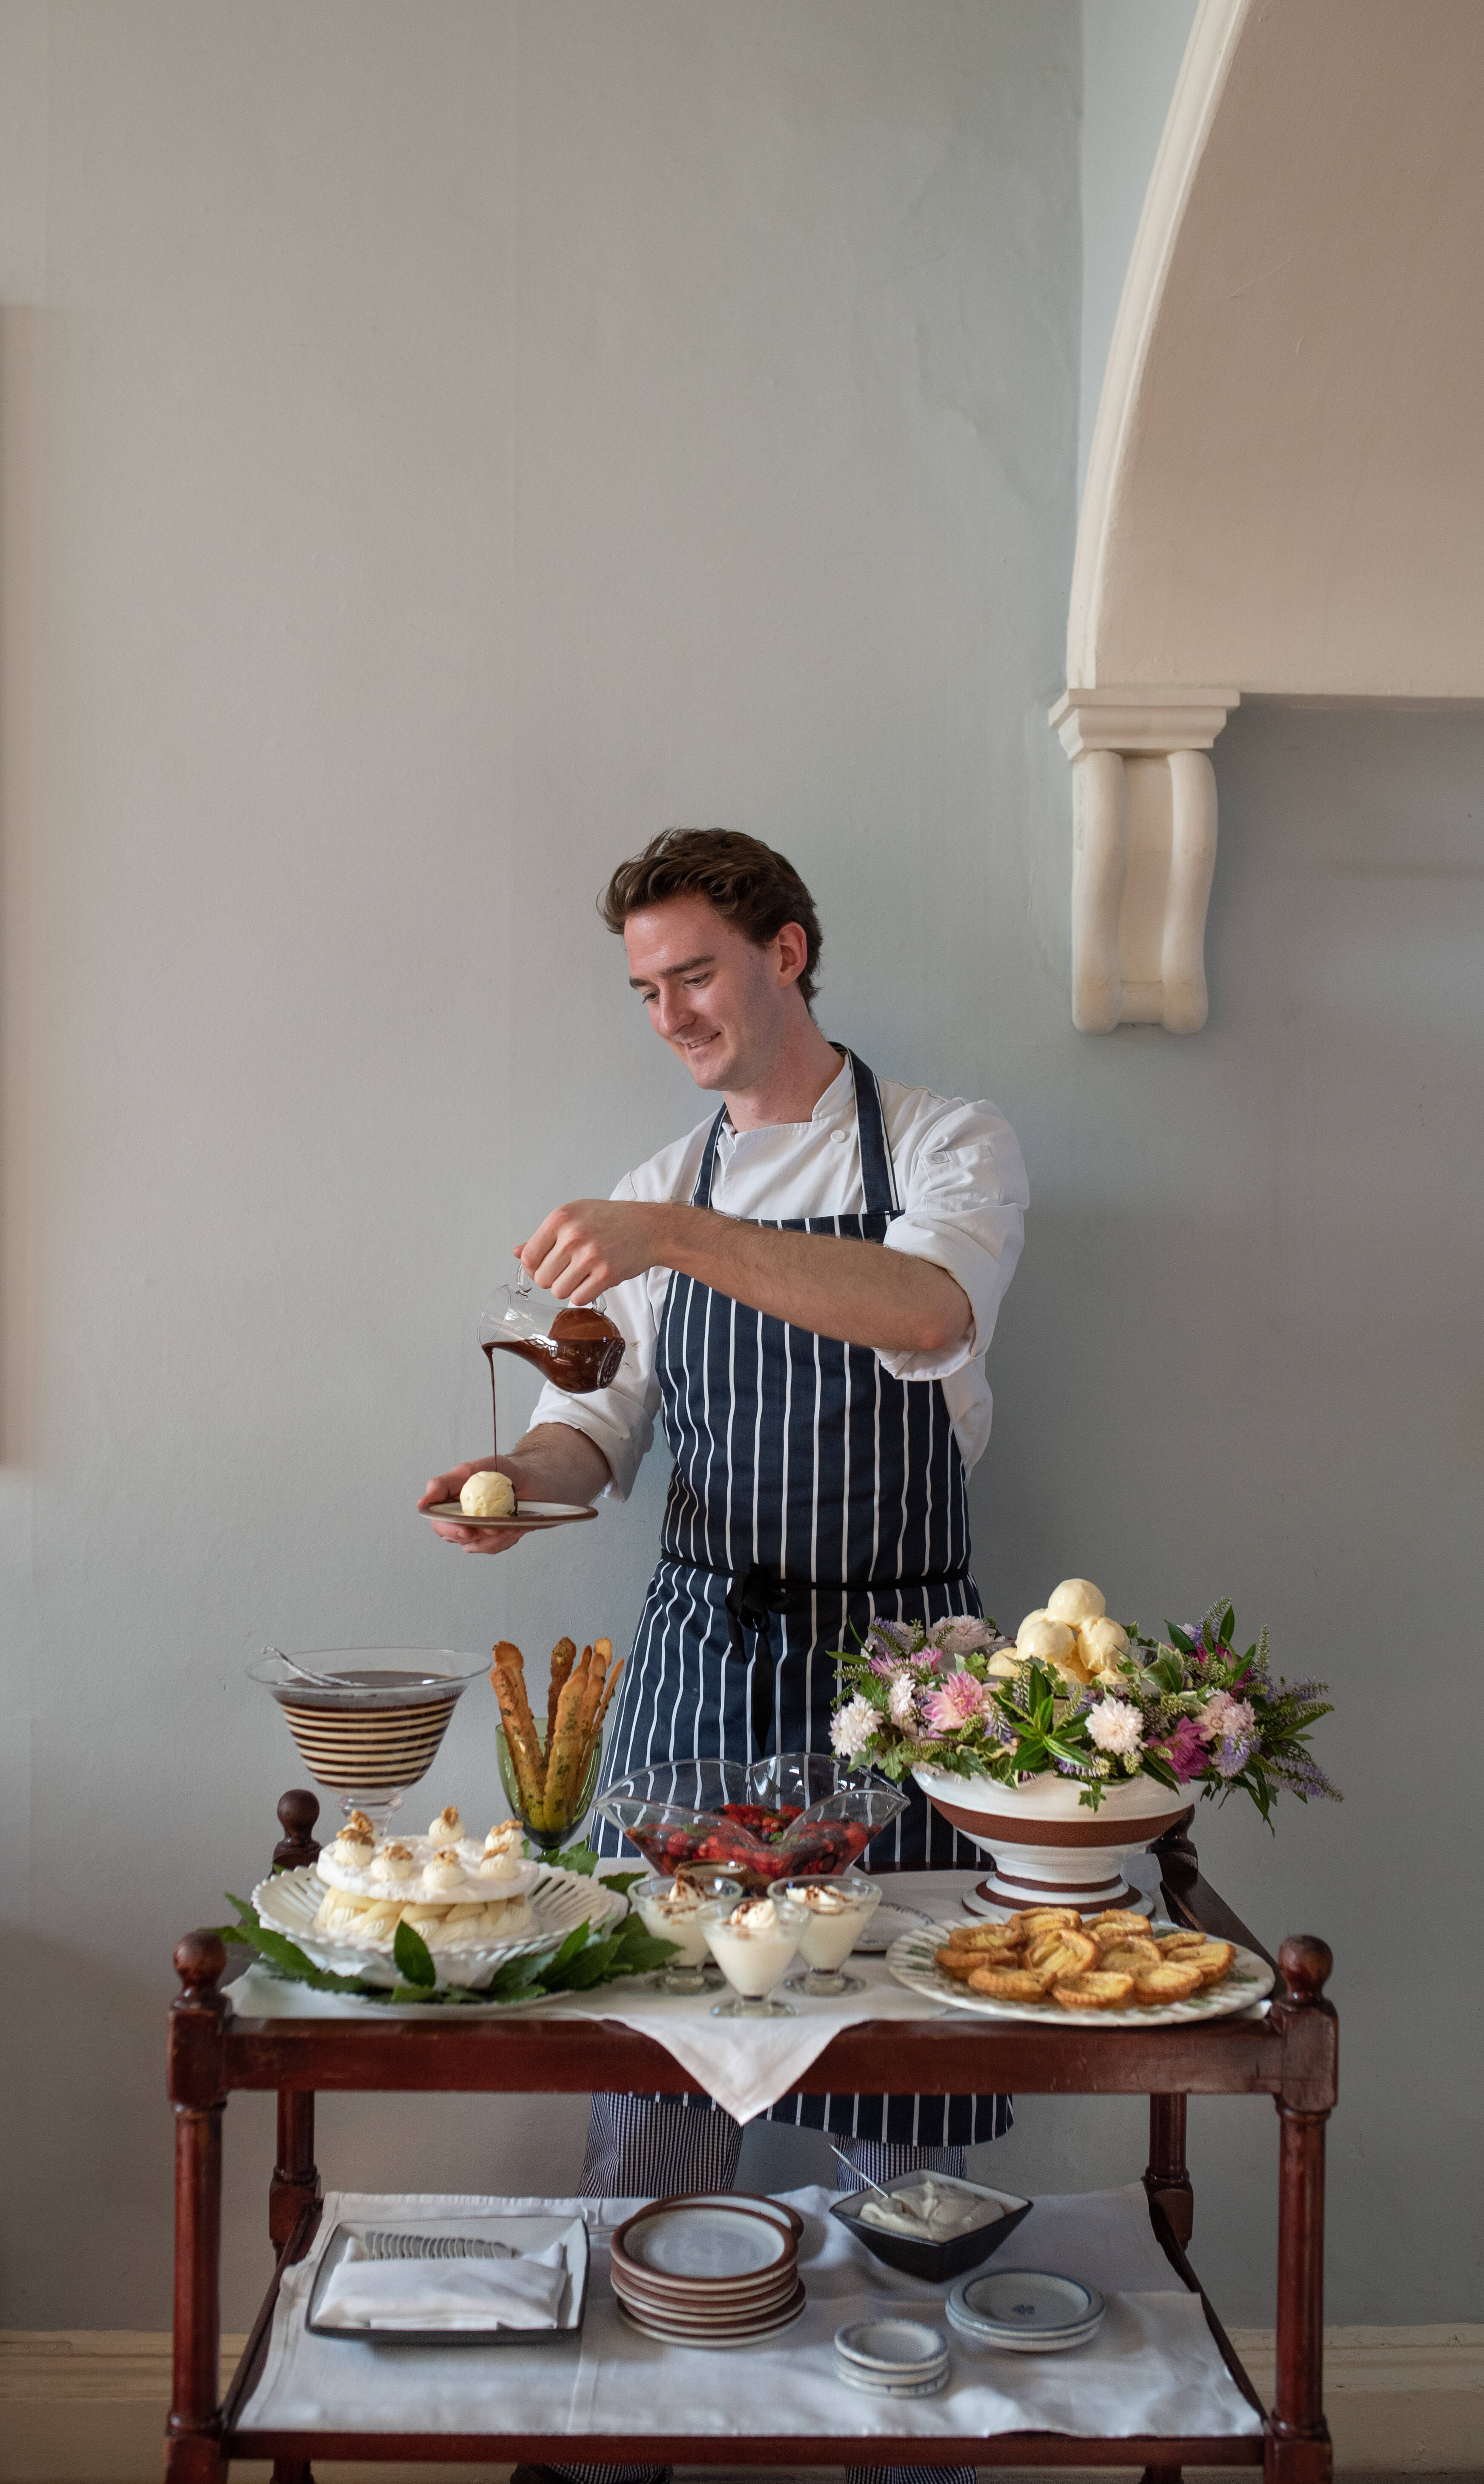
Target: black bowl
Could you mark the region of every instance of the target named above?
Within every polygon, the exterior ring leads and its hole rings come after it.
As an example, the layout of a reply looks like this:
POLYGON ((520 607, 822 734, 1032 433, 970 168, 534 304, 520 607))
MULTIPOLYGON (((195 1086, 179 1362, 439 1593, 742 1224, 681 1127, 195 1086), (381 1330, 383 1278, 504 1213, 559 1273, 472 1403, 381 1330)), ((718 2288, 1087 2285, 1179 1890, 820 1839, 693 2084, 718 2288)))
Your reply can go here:
MULTIPOLYGON (((874 2196, 870 2191, 849 2194, 829 2210, 874 2256, 901 2272, 933 2283, 949 2283, 990 2257, 1029 2213, 1034 2202, 957 2176, 936 2176, 940 2180, 1003 2206, 1008 2212, 994 2223, 941 2241, 895 2233, 860 2221, 859 2209, 874 2196)), ((925 2169, 896 2176, 879 2187, 889 2192, 920 2182, 925 2169)))

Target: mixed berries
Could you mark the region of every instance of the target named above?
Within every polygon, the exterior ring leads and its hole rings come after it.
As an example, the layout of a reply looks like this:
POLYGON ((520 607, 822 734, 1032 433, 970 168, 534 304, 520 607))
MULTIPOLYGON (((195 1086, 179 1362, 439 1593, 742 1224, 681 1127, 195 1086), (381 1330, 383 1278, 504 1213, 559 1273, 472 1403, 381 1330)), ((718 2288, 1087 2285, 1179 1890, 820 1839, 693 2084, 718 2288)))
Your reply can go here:
POLYGON ((800 1806, 770 1808, 761 1804, 731 1803, 713 1814, 667 1825, 627 1831, 657 1874, 672 1875, 684 1865, 705 1865, 732 1870, 753 1886, 783 1877, 831 1876, 847 1870, 862 1852, 871 1835, 866 1823, 838 1819, 809 1821, 800 1828, 803 1812, 800 1806))

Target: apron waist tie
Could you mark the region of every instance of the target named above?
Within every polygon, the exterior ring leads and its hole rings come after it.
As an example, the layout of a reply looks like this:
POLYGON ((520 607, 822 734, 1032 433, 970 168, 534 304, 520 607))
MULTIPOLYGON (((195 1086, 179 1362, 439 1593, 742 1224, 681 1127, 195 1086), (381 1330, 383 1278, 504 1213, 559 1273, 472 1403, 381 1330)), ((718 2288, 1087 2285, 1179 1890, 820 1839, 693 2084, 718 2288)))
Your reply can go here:
POLYGON ((956 1584, 971 1577, 967 1560, 950 1568, 917 1576, 880 1580, 836 1581, 788 1577, 755 1563, 740 1574, 676 1554, 665 1554, 674 1564, 708 1575, 726 1578, 729 1581, 725 1602, 732 1654, 745 1659, 745 1629, 761 1630, 770 1615, 785 1615, 806 1610, 816 1593, 851 1599, 875 1594, 956 1584))

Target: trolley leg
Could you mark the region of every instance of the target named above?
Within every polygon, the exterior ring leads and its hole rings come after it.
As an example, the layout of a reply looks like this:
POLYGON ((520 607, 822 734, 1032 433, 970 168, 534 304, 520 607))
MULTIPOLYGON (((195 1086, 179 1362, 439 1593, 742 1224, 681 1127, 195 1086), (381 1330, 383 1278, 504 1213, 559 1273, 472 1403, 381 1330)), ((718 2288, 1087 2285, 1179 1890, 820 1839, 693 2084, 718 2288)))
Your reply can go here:
MULTIPOLYGON (((313 2092, 280 2089, 277 2099, 277 2158, 270 2185, 269 2203, 269 2231, 275 2254, 283 2250, 307 2207, 318 2207, 322 2196, 320 2179, 314 2161, 315 2096, 313 2092)), ((318 2218, 307 2227, 295 2259, 301 2259, 310 2247, 318 2218)))
POLYGON ((166 2445, 167 2484, 221 2484, 226 2472, 220 2443, 220 2277, 222 2129, 225 2101, 221 2047, 226 2009, 216 1985, 227 1962, 225 1948, 213 1932, 188 1934, 175 1950, 175 1965, 184 1988, 171 2011, 169 2088, 175 2110, 175 2212, 173 2390, 166 2445))
POLYGON ((1323 2308, 1326 2121, 1336 2094, 1336 2030, 1334 2013, 1322 1992, 1333 1962, 1327 1946, 1309 1935, 1284 1941, 1279 1956, 1284 1995, 1272 2011, 1286 2043, 1282 2089, 1275 2099, 1280 2119, 1280 2189, 1276 2400, 1266 2428, 1265 2484, 1330 2484, 1334 2456, 1323 2410, 1323 2308))
POLYGON ((1185 2159, 1187 2113, 1187 2099, 1184 2093, 1152 2093, 1149 2098, 1149 2162, 1143 2178, 1148 2199, 1159 2203, 1182 2251, 1189 2245, 1193 2228, 1193 2191, 1185 2159))

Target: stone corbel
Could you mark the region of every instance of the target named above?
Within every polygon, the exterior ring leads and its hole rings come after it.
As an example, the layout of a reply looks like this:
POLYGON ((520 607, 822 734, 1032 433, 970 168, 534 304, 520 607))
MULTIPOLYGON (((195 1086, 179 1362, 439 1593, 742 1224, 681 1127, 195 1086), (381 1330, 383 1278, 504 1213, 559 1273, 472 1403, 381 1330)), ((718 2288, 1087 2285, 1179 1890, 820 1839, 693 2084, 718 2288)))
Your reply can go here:
POLYGON ((1156 1023, 1174 1035, 1198 1032, 1208 1014, 1202 941, 1217 846, 1217 795, 1209 750, 1240 695, 1227 688, 1069 688, 1049 713, 1074 769, 1074 843, 1072 911, 1073 1023, 1083 1033, 1109 1033, 1120 1023, 1156 1023))

